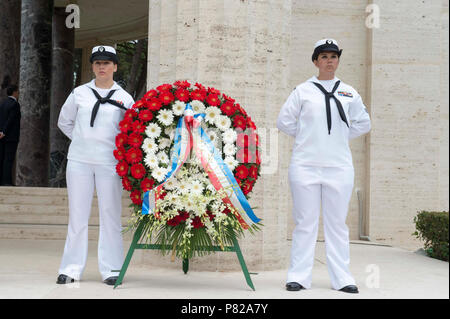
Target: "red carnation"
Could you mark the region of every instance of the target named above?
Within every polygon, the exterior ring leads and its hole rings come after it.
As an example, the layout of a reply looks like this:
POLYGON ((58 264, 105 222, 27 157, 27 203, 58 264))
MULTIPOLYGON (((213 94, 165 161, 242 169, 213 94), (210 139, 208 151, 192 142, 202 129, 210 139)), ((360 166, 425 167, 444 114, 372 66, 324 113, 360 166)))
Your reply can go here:
POLYGON ((237 138, 236 143, 239 147, 243 148, 244 147, 248 147, 249 145, 249 137, 248 135, 244 133, 241 133, 237 135, 237 138))
POLYGON ((116 171, 118 175, 122 177, 128 174, 128 163, 124 161, 120 161, 116 166, 116 171))
POLYGON ((237 109, 243 116, 247 116, 247 114, 244 109, 240 106, 241 105, 237 103, 236 105, 235 103, 235 105, 237 109))
POLYGON ((247 120, 247 126, 252 129, 255 130, 256 130, 256 126, 255 124, 251 119, 251 117, 248 117, 247 120))
POLYGON ((236 176, 241 179, 243 179, 247 178, 249 173, 248 168, 244 165, 239 165, 236 169, 236 171, 235 176, 236 176))
POLYGON ((193 100, 195 100, 204 101, 206 97, 206 91, 201 90, 197 89, 198 90, 195 90, 190 93, 192 101, 193 100))
POLYGON ((161 91, 159 98, 163 105, 167 105, 174 101, 174 95, 169 91, 163 91, 162 93, 161 91))
POLYGON ((202 84, 198 83, 196 83, 195 86, 196 87, 201 90, 204 91, 206 91, 206 89, 202 84))
POLYGON ((130 148, 126 153, 126 158, 127 162, 133 164, 137 163, 141 161, 143 156, 142 151, 138 148, 130 148))
POLYGON ((211 94, 220 95, 221 93, 220 91, 212 87, 208 87, 208 93, 211 94))
POLYGON ((132 189, 132 185, 129 179, 127 178, 129 177, 124 176, 122 179, 122 184, 123 188, 127 191, 131 191, 132 189))
POLYGON ((251 153, 250 152, 248 148, 242 148, 237 152, 236 157, 237 160, 242 163, 251 163, 253 158, 251 153))
POLYGON ((232 116, 235 112, 236 110, 233 104, 234 103, 230 101, 226 101, 225 104, 224 102, 220 108, 222 112, 228 116, 232 116))
POLYGON ((230 102, 233 104, 234 104, 235 100, 230 97, 226 96, 228 95, 222 94, 222 98, 223 97, 225 101, 230 102))
POLYGON ((144 108, 145 105, 143 100, 141 100, 137 102, 131 107, 134 109, 139 109, 144 108))
POLYGON ((114 157, 119 161, 123 160, 125 158, 125 154, 126 152, 124 147, 122 146, 120 147, 119 147, 113 151, 114 157))
POLYGON ((219 106, 220 104, 220 100, 217 94, 209 94, 206 99, 206 102, 211 106, 219 106))
POLYGON ((131 173, 132 177, 136 179, 140 179, 145 176, 146 173, 145 168, 142 163, 138 163, 131 166, 131 173))
POLYGON ((215 216, 211 211, 207 211, 207 214, 211 222, 212 220, 213 222, 213 220, 215 216))
POLYGON ((160 92, 167 91, 171 89, 172 89, 172 85, 170 84, 163 84, 159 86, 156 89, 160 92))
POLYGON ((125 119, 119 122, 119 128, 122 133, 126 133, 132 129, 132 122, 130 120, 126 119, 125 119))
POLYGON ((146 126, 141 122, 137 120, 132 123, 132 125, 133 131, 139 133, 144 133, 146 129, 146 126))
MULTIPOLYGON (((146 122, 151 121, 153 117, 153 113, 149 110, 141 110, 139 113, 139 119, 144 122, 146 122)), ((145 132, 145 129, 144 130, 145 132)))
POLYGON ((191 86, 191 84, 187 81, 177 81, 173 84, 176 86, 180 88, 184 88, 185 89, 191 86))
POLYGON ((123 146, 128 140, 128 135, 124 133, 121 133, 117 135, 115 141, 118 148, 123 146))
POLYGON ((256 180, 258 177, 258 166, 256 165, 252 165, 249 170, 249 176, 252 178, 256 180))
POLYGON ((142 205, 141 192, 138 190, 133 190, 135 191, 131 192, 130 197, 133 203, 137 205, 142 205))
POLYGON ((162 104, 160 100, 156 98, 152 98, 148 100, 147 105, 148 109, 152 111, 156 111, 159 110, 162 106, 162 104))
POLYGON ((140 185, 142 190, 142 191, 146 192, 152 189, 154 184, 154 180, 153 180, 146 178, 143 180, 142 181, 140 185))
POLYGON ((175 227, 176 226, 180 223, 180 221, 177 215, 176 217, 175 217, 171 219, 167 220, 167 225, 175 227))
POLYGON ((193 224, 194 229, 198 229, 199 228, 204 227, 204 225, 201 220, 200 217, 196 216, 192 221, 192 226, 193 224))
POLYGON ((227 215, 232 212, 229 210, 231 209, 227 208, 221 212, 224 213, 226 215, 227 215))
POLYGON ((186 102, 188 102, 190 98, 190 96, 189 91, 186 90, 182 88, 179 88, 175 93, 176 98, 181 101, 186 102))
POLYGON ((253 185, 254 184, 250 183, 247 182, 243 184, 241 188, 244 195, 246 195, 248 194, 252 191, 253 185))
POLYGON ((126 119, 130 121, 132 121, 136 116, 137 118, 138 114, 134 109, 128 109, 125 113, 124 115, 124 119, 126 119))
POLYGON ((246 121, 244 117, 239 115, 238 115, 234 117, 233 122, 233 126, 236 128, 241 128, 243 130, 247 129, 246 128, 246 121))
POLYGON ((149 91, 145 94, 143 98, 146 99, 151 99, 157 97, 158 93, 156 90, 151 90, 149 91))
POLYGON ((134 147, 135 147, 139 148, 142 144, 143 138, 141 134, 139 133, 131 133, 128 138, 128 144, 134 147))

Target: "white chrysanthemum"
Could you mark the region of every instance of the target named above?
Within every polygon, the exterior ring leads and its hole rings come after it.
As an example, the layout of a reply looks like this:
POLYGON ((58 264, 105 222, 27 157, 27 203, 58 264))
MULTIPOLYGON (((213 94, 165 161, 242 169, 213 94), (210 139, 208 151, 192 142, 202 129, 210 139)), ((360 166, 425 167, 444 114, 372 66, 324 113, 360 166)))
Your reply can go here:
POLYGON ((158 167, 158 160, 156 156, 152 153, 146 155, 144 159, 144 164, 149 168, 153 169, 158 167))
POLYGON ((160 163, 168 164, 169 162, 169 158, 167 154, 165 152, 161 151, 162 152, 158 152, 157 155, 156 155, 160 163))
MULTIPOLYGON (((178 183, 177 182, 175 178, 171 178, 167 180, 164 185, 164 188, 168 190, 172 190, 176 188, 178 183)), ((173 194, 172 191, 171 194, 173 194)))
POLYGON ((178 181, 178 185, 177 189, 179 193, 184 194, 188 194, 190 192, 190 188, 188 184, 184 181, 180 181, 179 183, 178 181))
POLYGON ((172 124, 173 122, 173 116, 172 112, 173 111, 161 109, 163 110, 160 110, 157 116, 157 118, 163 125, 168 126, 172 124))
POLYGON ((193 180, 190 186, 190 189, 193 194, 200 195, 203 193, 203 186, 201 182, 197 180, 193 180))
POLYGON ((183 113, 185 109, 186 105, 184 102, 177 100, 173 105, 172 110, 174 115, 175 114, 177 116, 181 116, 183 113))
POLYGON ((193 100, 195 101, 190 102, 190 104, 194 112, 194 114, 204 113, 205 111, 205 106, 202 102, 198 100, 193 100))
POLYGON ((235 145, 233 144, 225 144, 223 151, 226 156, 233 156, 235 155, 237 150, 235 145))
POLYGON ((223 141, 228 144, 231 144, 235 142, 237 138, 237 134, 235 130, 231 129, 227 129, 222 135, 223 141))
POLYGON ((167 170, 165 168, 161 167, 158 167, 153 170, 151 176, 159 182, 162 182, 164 179, 167 173, 167 170))
POLYGON ((207 107, 205 111, 206 114, 205 121, 211 124, 215 124, 216 119, 221 115, 221 112, 219 108, 215 107, 207 107))
POLYGON ((157 138, 161 133, 161 128, 155 123, 149 123, 147 127, 145 132, 148 137, 153 138, 157 138))
POLYGON ((194 211, 195 209, 195 203, 190 199, 189 199, 184 202, 184 206, 187 211, 194 211))
POLYGON ((142 147, 143 151, 147 154, 154 154, 158 149, 158 147, 154 139, 152 138, 145 138, 143 142, 142 147))
POLYGON ((166 138, 163 138, 159 139, 159 149, 164 150, 162 149, 168 148, 171 144, 171 143, 170 139, 166 138))
POLYGON ((216 119, 215 123, 218 128, 222 131, 225 131, 230 128, 231 124, 231 121, 229 117, 222 115, 221 115, 216 119))
POLYGON ((215 130, 210 130, 206 133, 211 142, 216 145, 217 141, 218 141, 218 137, 216 133, 216 132, 213 131, 215 130))
POLYGON ((226 156, 224 160, 224 163, 227 164, 227 165, 232 172, 238 165, 240 163, 232 156, 226 156))

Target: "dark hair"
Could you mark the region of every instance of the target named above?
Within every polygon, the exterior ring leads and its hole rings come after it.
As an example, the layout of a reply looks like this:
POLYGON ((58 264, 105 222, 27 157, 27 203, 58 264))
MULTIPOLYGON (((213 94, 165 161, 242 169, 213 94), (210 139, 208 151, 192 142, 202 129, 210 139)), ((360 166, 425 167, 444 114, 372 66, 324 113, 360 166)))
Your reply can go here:
POLYGON ((19 87, 17 85, 13 84, 12 84, 8 86, 7 89, 7 95, 10 96, 15 92, 18 91, 19 87))

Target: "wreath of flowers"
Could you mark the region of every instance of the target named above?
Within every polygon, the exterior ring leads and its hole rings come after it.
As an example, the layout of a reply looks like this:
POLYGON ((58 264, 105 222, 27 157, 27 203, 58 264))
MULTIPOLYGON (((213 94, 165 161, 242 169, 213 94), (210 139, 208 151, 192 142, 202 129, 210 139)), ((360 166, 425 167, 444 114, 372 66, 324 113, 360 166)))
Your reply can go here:
MULTIPOLYGON (((172 84, 163 84, 149 91, 126 112, 123 120, 119 123, 120 133, 116 136, 114 155, 118 162, 116 170, 122 181, 123 188, 130 192, 133 210, 129 229, 136 228, 139 223, 145 223, 144 231, 148 239, 155 237, 156 242, 168 247, 179 256, 186 258, 210 252, 199 249, 200 247, 231 244, 233 237, 241 237, 244 229, 240 222, 235 209, 221 200, 224 194, 215 190, 195 153, 191 151, 191 158, 182 167, 176 175, 164 181, 171 168, 171 154, 178 120, 182 117, 187 104, 190 104, 195 114, 204 113, 205 117, 202 123, 202 127, 217 150, 222 154, 222 158, 232 172, 244 195, 248 198, 260 174, 261 163, 259 138, 255 124, 242 107, 230 97, 211 87, 207 88, 197 82, 193 87, 188 81, 177 81, 172 84), (164 189, 158 200, 158 214, 142 215, 143 194, 165 181, 164 189)), ((249 228, 251 232, 259 229, 258 223, 249 228)))

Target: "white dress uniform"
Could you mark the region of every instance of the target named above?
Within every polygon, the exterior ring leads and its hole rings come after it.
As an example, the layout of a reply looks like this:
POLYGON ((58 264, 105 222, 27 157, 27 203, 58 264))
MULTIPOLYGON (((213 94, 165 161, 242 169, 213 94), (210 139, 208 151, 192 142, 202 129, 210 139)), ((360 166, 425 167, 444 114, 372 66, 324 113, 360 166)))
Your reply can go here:
POLYGON ((330 101, 330 126, 328 124, 325 95, 313 82, 321 84, 328 92, 332 92, 339 78, 328 81, 319 81, 316 76, 297 86, 284 104, 277 120, 277 127, 283 132, 296 138, 289 167, 289 180, 293 201, 293 215, 296 227, 293 232, 291 260, 286 283, 297 282, 305 288, 311 288, 312 272, 320 211, 322 207, 327 261, 332 287, 337 290, 349 285, 355 285, 355 281, 349 270, 349 237, 348 228, 345 223, 354 182, 354 170, 348 141, 370 131, 370 118, 360 96, 355 89, 341 81, 333 94, 339 100, 345 115, 346 124, 333 97, 330 101))
POLYGON ((58 126, 64 134, 71 139, 68 155, 68 161, 66 175, 69 204, 69 219, 68 232, 59 272, 76 280, 80 280, 86 263, 88 248, 88 223, 94 191, 96 189, 98 198, 100 225, 98 248, 98 263, 100 272, 103 279, 118 275, 114 270, 120 270, 123 262, 123 243, 121 229, 122 187, 120 179, 115 168, 117 161, 114 157, 113 152, 115 148, 115 138, 119 131, 119 123, 123 118, 125 110, 107 102, 100 103, 95 119, 92 124, 92 111, 98 100, 92 88, 102 97, 107 97, 111 90, 115 90, 110 99, 116 101, 126 109, 131 108, 134 103, 133 98, 115 82, 109 90, 96 87, 95 80, 75 88, 64 104, 59 115, 58 126))

